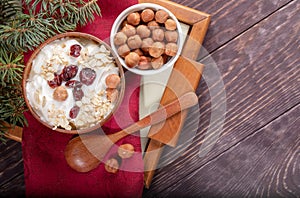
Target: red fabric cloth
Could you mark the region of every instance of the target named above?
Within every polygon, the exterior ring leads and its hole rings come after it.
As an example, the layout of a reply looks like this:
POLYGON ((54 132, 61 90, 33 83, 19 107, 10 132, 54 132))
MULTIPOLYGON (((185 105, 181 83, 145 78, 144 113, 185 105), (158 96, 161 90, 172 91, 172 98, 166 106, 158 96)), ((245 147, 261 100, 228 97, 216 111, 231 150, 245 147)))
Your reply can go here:
MULTIPOLYGON (((141 197, 143 189, 143 164, 141 150, 140 139, 138 135, 131 135, 120 140, 117 144, 130 143, 134 145, 136 153, 130 159, 123 159, 119 170, 117 174, 112 174, 105 171, 103 162, 97 168, 87 173, 79 173, 70 168, 67 164, 64 157, 64 150, 67 143, 72 137, 72 135, 59 133, 45 127, 41 124, 27 111, 25 115, 28 121, 28 127, 24 127, 22 144, 24 164, 26 195, 28 197, 131 197, 141 197)), ((125 75, 126 87, 124 98, 121 105, 113 117, 103 128, 104 132, 111 133, 117 131, 139 119, 138 113, 139 105, 139 89, 140 77, 126 71, 125 75)), ((102 17, 97 17, 93 23, 77 30, 95 35, 103 40, 109 39, 110 29, 115 19, 120 12, 131 5, 137 3, 135 0, 125 1, 127 0, 112 2, 108 1, 98 1, 102 13, 102 17)), ((117 145, 115 145, 111 150, 107 157, 111 156, 116 154, 117 145)))

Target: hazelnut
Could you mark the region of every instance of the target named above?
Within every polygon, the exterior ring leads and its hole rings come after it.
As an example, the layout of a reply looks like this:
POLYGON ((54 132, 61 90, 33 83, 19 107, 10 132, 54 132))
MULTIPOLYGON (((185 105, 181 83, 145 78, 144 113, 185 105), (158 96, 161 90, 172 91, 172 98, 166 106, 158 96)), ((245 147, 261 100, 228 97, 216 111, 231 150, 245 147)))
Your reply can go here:
POLYGON ((122 32, 119 32, 115 35, 114 40, 114 44, 117 45, 122 45, 126 43, 127 39, 127 38, 126 34, 122 32))
POLYGON ((165 28, 168 30, 176 30, 177 26, 176 27, 176 22, 172 19, 167 19, 165 23, 165 28))
POLYGON ((120 83, 121 79, 120 79, 119 75, 115 74, 111 74, 107 76, 105 80, 106 84, 108 88, 117 88, 120 83))
POLYGON ((150 21, 147 25, 150 30, 153 31, 155 29, 156 29, 160 28, 159 24, 155 21, 150 21))
POLYGON ((152 57, 157 58, 163 54, 165 50, 165 46, 164 43, 160 42, 155 42, 149 49, 149 53, 152 57))
POLYGON ((127 24, 122 28, 121 32, 122 32, 128 37, 132 36, 136 34, 136 30, 135 27, 129 24, 127 24))
POLYGON ((152 38, 147 38, 143 39, 142 43, 141 48, 144 52, 149 52, 149 48, 153 45, 154 42, 152 38))
POLYGON ((113 103, 117 100, 119 92, 117 89, 111 88, 107 88, 106 91, 106 95, 108 100, 112 102, 110 103, 113 103))
POLYGON ((135 35, 130 37, 129 37, 127 41, 127 43, 130 49, 135 49, 140 48, 141 44, 142 46, 142 41, 139 35, 135 35))
POLYGON ((127 17, 127 22, 130 24, 135 26, 139 24, 140 22, 140 14, 137 12, 133 12, 135 13, 130 13, 127 17))
POLYGON ((148 22, 153 20, 154 18, 154 11, 148 8, 144 10, 143 10, 141 14, 141 18, 143 22, 148 22))
POLYGON ((152 39, 155 41, 163 41, 164 39, 164 31, 163 30, 159 28, 160 29, 154 29, 152 32, 152 39))
POLYGON ((130 49, 127 44, 124 44, 120 46, 117 51, 118 51, 118 54, 122 57, 124 57, 129 54, 130 50, 130 49))
POLYGON ((135 49, 133 52, 137 53, 139 56, 143 56, 143 51, 142 53, 141 49, 137 48, 139 49, 135 49))
POLYGON ((151 64, 154 69, 158 69, 162 67, 164 63, 164 60, 162 56, 157 57, 159 58, 153 58, 151 62, 151 64))
POLYGON ((138 65, 140 58, 140 57, 137 53, 133 52, 130 52, 125 58, 125 62, 128 67, 132 68, 138 65))
POLYGON ((130 144, 126 143, 128 144, 123 144, 119 146, 118 150, 118 154, 122 159, 129 158, 134 154, 134 148, 132 144, 130 144))
POLYGON ((65 87, 61 86, 58 87, 54 90, 53 95, 54 100, 59 101, 65 101, 67 99, 68 95, 68 93, 65 87))
POLYGON ((167 12, 163 10, 158 10, 155 14, 155 18, 156 22, 161 23, 165 23, 169 16, 167 12))
POLYGON ((147 70, 152 68, 151 63, 151 59, 150 57, 142 56, 141 55, 140 60, 138 64, 137 68, 143 70, 147 70))
POLYGON ((175 56, 178 50, 178 47, 176 43, 168 43, 167 45, 166 43, 165 50, 165 54, 169 56, 175 56))
POLYGON ((136 30, 137 34, 142 38, 146 38, 150 36, 151 34, 151 32, 149 28, 145 25, 139 25, 136 30))
POLYGON ((119 163, 117 159, 113 158, 110 158, 112 159, 107 160, 105 164, 105 170, 110 173, 117 173, 117 172, 119 168, 119 163))
POLYGON ((165 37, 168 42, 172 42, 176 43, 178 39, 178 32, 176 31, 166 31, 165 33, 165 37))

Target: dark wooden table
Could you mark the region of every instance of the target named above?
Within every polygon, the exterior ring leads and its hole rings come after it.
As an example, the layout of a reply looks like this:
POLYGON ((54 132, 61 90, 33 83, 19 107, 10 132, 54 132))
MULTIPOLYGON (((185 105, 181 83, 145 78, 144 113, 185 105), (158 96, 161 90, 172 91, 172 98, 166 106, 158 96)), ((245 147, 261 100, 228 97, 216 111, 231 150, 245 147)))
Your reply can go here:
MULTIPOLYGON (((201 0, 176 0, 177 3, 211 14, 211 22, 203 46, 210 53, 201 52, 198 61, 206 65, 202 79, 196 92, 199 97, 200 118, 197 132, 182 154, 171 163, 157 170, 150 189, 144 189, 144 197, 198 197, 202 196, 223 197, 300 197, 300 28, 300 0, 259 0, 255 1, 243 0, 201 0), (211 116, 220 108, 226 107, 226 115, 224 124, 220 134, 210 133, 209 127, 219 126, 220 120, 212 120, 211 116), (207 145, 209 152, 205 153, 202 146, 207 137, 216 140, 207 145), (212 61, 216 64, 220 77, 211 73, 212 61), (217 104, 213 104, 216 98, 220 97, 220 93, 226 93, 223 102, 217 104), (200 156, 201 151, 206 155, 200 156)), ((21 145, 15 141, 9 140, 6 145, 0 144, 0 196, 24 196, 24 182, 21 145)), ((194 120, 191 116, 186 121, 187 125, 194 120)))

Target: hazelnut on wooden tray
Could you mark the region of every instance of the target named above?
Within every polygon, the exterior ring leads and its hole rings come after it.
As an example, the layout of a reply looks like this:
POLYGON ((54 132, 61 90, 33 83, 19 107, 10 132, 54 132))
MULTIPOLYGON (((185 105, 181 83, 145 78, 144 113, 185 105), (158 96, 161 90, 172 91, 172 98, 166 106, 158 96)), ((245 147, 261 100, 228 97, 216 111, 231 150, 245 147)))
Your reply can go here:
POLYGON ((59 102, 65 101, 68 97, 68 93, 65 87, 61 86, 60 86, 56 88, 53 93, 53 99, 57 101, 61 101, 59 102))
POLYGON ((123 144, 119 146, 118 151, 118 155, 122 158, 124 159, 129 158, 134 154, 134 148, 132 144, 126 143, 128 144, 123 144))

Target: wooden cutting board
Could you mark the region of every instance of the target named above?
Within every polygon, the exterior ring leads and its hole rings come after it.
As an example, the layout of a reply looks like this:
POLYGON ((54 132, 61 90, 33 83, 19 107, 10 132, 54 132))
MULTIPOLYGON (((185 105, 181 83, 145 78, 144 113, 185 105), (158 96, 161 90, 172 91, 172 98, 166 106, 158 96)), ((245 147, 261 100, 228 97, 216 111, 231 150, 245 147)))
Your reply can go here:
MULTIPOLYGON (((194 91, 198 86, 200 80, 204 65, 201 64, 195 61, 197 59, 199 52, 210 22, 210 15, 178 4, 170 1, 160 0, 139 0, 139 3, 155 3, 165 7, 171 11, 178 19, 182 23, 189 25, 190 27, 183 49, 181 56, 175 64, 172 71, 159 105, 163 105, 175 99, 185 93, 190 91, 194 91)), ((146 148, 144 156, 145 172, 144 179, 145 187, 149 188, 163 149, 164 145, 176 146, 177 141, 184 123, 188 111, 184 111, 167 120, 162 124, 151 126, 148 136, 150 139, 146 148)))

